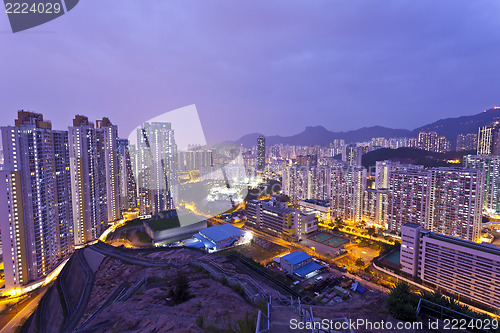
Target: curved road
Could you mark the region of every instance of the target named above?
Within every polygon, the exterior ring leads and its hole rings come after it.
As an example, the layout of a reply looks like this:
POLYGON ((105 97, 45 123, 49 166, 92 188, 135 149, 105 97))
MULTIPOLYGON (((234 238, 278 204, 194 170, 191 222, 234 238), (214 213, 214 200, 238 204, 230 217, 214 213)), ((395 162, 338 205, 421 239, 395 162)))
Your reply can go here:
POLYGON ((17 327, 34 312, 40 300, 45 293, 46 289, 38 295, 33 299, 7 323, 0 331, 0 333, 9 333, 14 332, 17 327))

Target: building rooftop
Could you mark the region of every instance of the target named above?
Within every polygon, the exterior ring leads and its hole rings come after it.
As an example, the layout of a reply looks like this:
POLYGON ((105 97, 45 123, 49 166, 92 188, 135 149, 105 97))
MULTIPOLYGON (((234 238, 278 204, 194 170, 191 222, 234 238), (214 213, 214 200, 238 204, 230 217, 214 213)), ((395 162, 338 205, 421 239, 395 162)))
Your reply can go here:
POLYGON ((495 255, 500 256, 500 249, 496 246, 492 244, 479 244, 472 241, 465 240, 450 236, 439 234, 432 232, 428 233, 428 237, 439 240, 451 243, 457 245, 472 249, 479 251, 486 252, 495 255))
POLYGON ((163 218, 155 220, 148 220, 144 222, 154 231, 159 231, 173 228, 180 227, 181 226, 179 220, 180 219, 176 216, 172 216, 172 217, 163 218))
POLYGON ((264 205, 261 207, 265 210, 271 211, 271 212, 284 214, 286 213, 290 213, 294 211, 290 208, 282 208, 269 205, 264 205))
POLYGON ((200 247, 205 247, 206 249, 210 249, 216 247, 216 244, 213 242, 204 237, 199 234, 192 235, 194 239, 198 240, 198 242, 194 242, 187 244, 187 246, 191 247, 202 248, 200 247))
POLYGON ((409 222, 407 224, 406 222, 403 226, 403 227, 407 226, 405 227, 417 228, 422 226, 420 225, 415 223, 409 222))
POLYGON ((304 277, 313 272, 323 267, 319 264, 313 261, 310 262, 310 263, 306 265, 295 270, 294 271, 295 274, 301 277, 304 277))
POLYGON ((330 205, 329 201, 317 199, 311 198, 312 199, 307 199, 302 201, 313 204, 324 207, 330 207, 330 205))
POLYGON ((311 258, 311 256, 306 253, 302 251, 296 251, 294 252, 293 252, 281 257, 282 260, 286 260, 292 264, 293 265, 297 264, 301 262, 311 258))
POLYGON ((202 230, 201 229, 199 233, 206 237, 214 242, 218 242, 227 239, 227 238, 239 236, 244 234, 244 232, 238 228, 232 225, 228 224, 224 224, 220 225, 213 226, 202 230))

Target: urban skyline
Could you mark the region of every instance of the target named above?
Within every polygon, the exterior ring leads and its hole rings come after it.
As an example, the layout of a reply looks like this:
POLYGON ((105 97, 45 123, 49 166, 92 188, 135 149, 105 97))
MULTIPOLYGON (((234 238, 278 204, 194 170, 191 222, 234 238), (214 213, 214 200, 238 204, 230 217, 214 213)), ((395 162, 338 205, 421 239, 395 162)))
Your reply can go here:
MULTIPOLYGON (((484 217, 495 223, 500 205, 500 187, 498 183, 498 147, 500 143, 500 128, 495 121, 479 128, 476 136, 458 134, 455 151, 464 162, 457 167, 457 160, 446 160, 449 166, 433 167, 380 159, 370 169, 363 166, 363 156, 385 147, 395 151, 409 148, 445 156, 451 152, 450 140, 433 132, 420 132, 416 137, 374 138, 367 142, 348 143, 336 139, 327 146, 266 145, 265 137, 259 136, 251 149, 230 144, 214 147, 189 144, 186 151, 178 150, 175 138, 175 126, 167 122, 147 122, 137 129, 136 142, 119 138, 117 126, 107 117, 91 122, 86 116, 76 115, 67 131, 53 129, 51 122, 38 113, 19 111, 13 126, 2 126, 3 160, 0 173, 3 194, 0 205, 3 254, 12 253, 12 261, 4 259, 5 295, 22 295, 43 286, 50 275, 64 267, 74 252, 107 241, 116 228, 126 227, 128 214, 144 221, 139 230, 155 246, 169 246, 170 238, 197 232, 192 238, 178 243, 185 247, 205 248, 208 253, 251 242, 250 234, 296 244, 333 231, 372 236, 390 244, 401 242, 400 271, 465 299, 485 309, 496 305, 498 301, 486 302, 480 298, 480 284, 469 285, 478 293, 467 294, 460 288, 451 287, 450 280, 463 274, 459 270, 446 278, 441 278, 440 270, 449 267, 443 263, 437 269, 428 265, 429 260, 435 259, 434 246, 445 248, 450 243, 477 248, 478 266, 485 260, 497 260, 498 246, 489 244, 497 238, 482 224, 484 217), (238 191, 272 181, 282 185, 270 192, 271 196, 238 197, 238 191), (245 221, 243 227, 212 232, 209 224, 225 216, 245 221), (420 252, 408 252, 406 248, 428 239, 441 240, 422 249, 425 260, 419 261, 420 252), (419 230, 414 238, 407 238, 415 228, 419 230), (419 232, 430 237, 420 239, 419 232), (230 206, 219 206, 225 200, 230 206), (242 163, 243 170, 238 170, 238 163, 242 163)), ((319 273, 321 265, 307 258, 304 262, 286 270, 306 281, 319 273)), ((346 251, 343 246, 334 254, 341 257, 346 251)), ((372 265, 380 270, 381 263, 375 258, 372 265)), ((343 236, 334 242, 347 242, 343 236)))
POLYGON ((440 332, 458 328, 474 333, 500 333, 500 82, 497 75, 500 71, 500 2, 440 1, 284 1, 259 2, 226 0, 166 2, 67 0, 52 14, 58 18, 14 34, 14 22, 35 23, 32 18, 46 19, 52 4, 29 5, 5 3, 6 15, 0 15, 0 70, 1 108, 0 138, 0 332, 253 332, 257 333, 318 332, 440 332))

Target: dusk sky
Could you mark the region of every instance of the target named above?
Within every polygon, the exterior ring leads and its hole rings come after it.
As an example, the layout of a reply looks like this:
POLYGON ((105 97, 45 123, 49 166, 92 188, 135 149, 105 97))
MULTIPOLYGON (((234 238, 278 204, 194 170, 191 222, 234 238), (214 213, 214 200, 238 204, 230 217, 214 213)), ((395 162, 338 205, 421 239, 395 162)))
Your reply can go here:
POLYGON ((342 131, 375 125, 411 129, 443 118, 475 114, 500 103, 500 0, 405 1, 399 0, 360 1, 310 0, 295 1, 175 0, 82 0, 73 10, 54 21, 27 31, 12 34, 6 14, 0 13, 0 97, 1 125, 12 125, 19 109, 41 112, 58 129, 67 128, 75 114, 83 114, 94 120, 107 115, 118 127, 123 138, 140 123, 170 110, 192 104, 196 105, 208 141, 234 140, 248 133, 291 135, 300 132, 308 125, 322 125, 330 130, 342 131))

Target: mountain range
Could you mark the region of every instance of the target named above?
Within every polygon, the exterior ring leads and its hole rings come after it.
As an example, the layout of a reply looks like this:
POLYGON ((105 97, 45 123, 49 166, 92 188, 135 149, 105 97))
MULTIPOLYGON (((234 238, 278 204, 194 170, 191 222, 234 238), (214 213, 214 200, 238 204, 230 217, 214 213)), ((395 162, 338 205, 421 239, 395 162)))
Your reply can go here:
MULTIPOLYGON (((393 138, 402 137, 416 137, 420 131, 436 131, 438 135, 447 137, 453 149, 456 143, 456 139, 459 134, 477 133, 479 127, 489 124, 495 121, 500 121, 500 107, 496 107, 474 115, 443 119, 417 128, 413 130, 401 129, 395 129, 379 126, 365 127, 355 130, 343 132, 333 132, 328 130, 322 126, 307 126, 303 132, 290 136, 266 136, 266 145, 282 144, 297 145, 313 145, 328 146, 335 139, 343 139, 347 143, 368 141, 372 138, 377 137, 393 138)), ((246 147, 250 147, 256 145, 257 136, 263 135, 259 133, 254 133, 245 135, 233 143, 246 147)))

